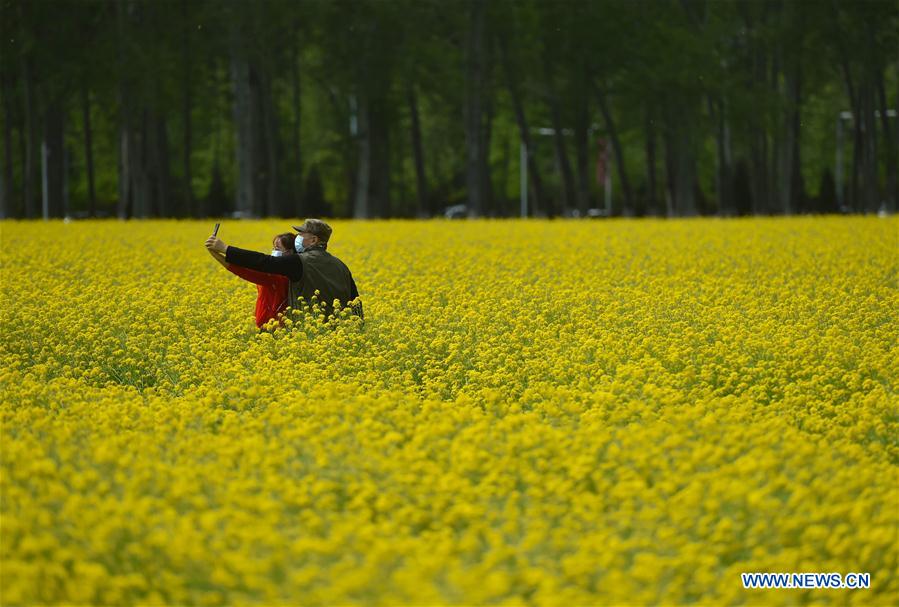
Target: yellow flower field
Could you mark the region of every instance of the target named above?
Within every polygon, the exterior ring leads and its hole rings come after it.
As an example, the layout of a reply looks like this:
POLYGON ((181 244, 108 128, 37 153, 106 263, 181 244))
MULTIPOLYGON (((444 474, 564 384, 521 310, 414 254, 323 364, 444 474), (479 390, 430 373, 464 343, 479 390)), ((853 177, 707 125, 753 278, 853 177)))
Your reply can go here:
MULTIPOLYGON (((736 604, 894 604, 899 596, 899 290, 899 218, 808 217, 715 220, 336 222, 329 249, 351 267, 365 307, 365 323, 343 321, 333 328, 299 316, 293 329, 257 334, 252 315, 257 289, 216 265, 202 245, 213 224, 190 221, 0 222, 2 281, 0 517, 0 604, 61 604, 476 604, 541 605, 736 604), (869 589, 745 590, 740 572, 869 572, 869 589)), ((220 236, 226 243, 267 252, 290 221, 223 221, 220 236)))

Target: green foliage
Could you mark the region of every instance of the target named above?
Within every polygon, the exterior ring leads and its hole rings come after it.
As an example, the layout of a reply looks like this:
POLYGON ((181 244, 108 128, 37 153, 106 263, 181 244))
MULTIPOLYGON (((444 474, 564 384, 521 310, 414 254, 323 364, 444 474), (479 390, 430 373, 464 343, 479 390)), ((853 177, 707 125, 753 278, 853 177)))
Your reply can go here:
MULTIPOLYGON (((226 200, 233 200, 239 179, 237 151, 247 145, 236 130, 233 58, 240 53, 250 62, 255 104, 274 108, 255 128, 270 147, 285 212, 304 215, 303 191, 314 168, 328 206, 335 215, 351 215, 364 136, 370 136, 389 178, 390 215, 411 216, 418 207, 410 99, 416 99, 428 196, 422 207, 430 214, 466 200, 465 66, 470 0, 449 3, 436 0, 269 0, 253 2, 122 0, 114 1, 0 0, 2 104, 4 214, 22 215, 28 179, 34 203, 40 208, 40 143, 47 112, 58 106, 64 114, 68 169, 68 214, 84 212, 89 204, 82 89, 89 94, 95 188, 99 210, 115 214, 120 190, 123 99, 130 99, 140 146, 150 139, 145 121, 163 116, 170 213, 177 215, 219 214, 233 209, 205 203, 217 167, 226 200), (361 132, 362 105, 370 109, 369 133, 361 132), (25 175, 26 155, 30 149, 32 173, 25 175)), ((779 188, 778 155, 790 147, 785 129, 799 110, 798 166, 807 195, 817 196, 822 172, 834 166, 836 113, 854 107, 848 90, 882 82, 887 107, 899 106, 896 48, 899 43, 899 11, 895 2, 671 1, 558 2, 550 0, 497 0, 487 3, 486 47, 483 53, 485 124, 489 124, 489 168, 494 214, 516 214, 519 194, 519 128, 499 48, 504 43, 529 127, 552 127, 551 99, 558 98, 559 118, 565 128, 590 130, 587 175, 577 175, 575 137, 566 137, 566 149, 577 178, 586 178, 594 207, 603 194, 594 177, 597 137, 617 137, 631 187, 661 209, 677 149, 693 150, 696 186, 710 202, 705 212, 721 211, 718 188, 722 161, 749 166, 748 181, 766 180, 779 188), (647 143, 655 141, 656 192, 646 193, 650 172, 647 143), (794 66, 800 82, 798 106, 786 93, 794 66), (600 111, 600 96, 609 102, 610 117, 600 111), (726 134, 727 158, 720 155, 726 134)), ((552 138, 535 139, 536 160, 550 197, 558 198, 563 184, 552 138)), ((895 158, 899 130, 880 135, 878 168, 882 196, 889 198, 890 158, 895 158)), ((627 206, 615 171, 615 210, 627 206)), ((853 162, 852 135, 847 135, 846 163, 853 162)), ((147 168, 151 182, 162 170, 147 168)))

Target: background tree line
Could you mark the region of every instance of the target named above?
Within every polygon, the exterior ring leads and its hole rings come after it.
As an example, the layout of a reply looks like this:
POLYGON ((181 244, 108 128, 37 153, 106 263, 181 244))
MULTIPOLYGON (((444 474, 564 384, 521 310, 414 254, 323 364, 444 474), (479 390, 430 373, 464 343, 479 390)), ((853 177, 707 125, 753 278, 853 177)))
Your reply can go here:
POLYGON ((516 216, 519 208, 519 162, 527 163, 528 214, 552 217, 604 206, 604 194, 597 172, 611 170, 613 215, 669 215, 896 211, 899 123, 894 114, 899 96, 899 5, 896 1, 676 0, 447 0, 0 0, 2 160, 0 217, 82 216, 195 217, 236 213, 253 216, 428 217, 463 202, 471 216, 516 216), (609 163, 598 167, 601 145, 609 163))

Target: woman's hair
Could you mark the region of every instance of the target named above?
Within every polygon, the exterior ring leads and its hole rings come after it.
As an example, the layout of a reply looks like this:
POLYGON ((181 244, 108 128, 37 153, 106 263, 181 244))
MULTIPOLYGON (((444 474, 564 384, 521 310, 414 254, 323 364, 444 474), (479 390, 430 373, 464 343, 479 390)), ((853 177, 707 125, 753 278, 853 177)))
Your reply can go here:
POLYGON ((296 235, 291 233, 283 233, 274 237, 273 242, 279 241, 288 254, 293 254, 295 251, 294 244, 296 235))

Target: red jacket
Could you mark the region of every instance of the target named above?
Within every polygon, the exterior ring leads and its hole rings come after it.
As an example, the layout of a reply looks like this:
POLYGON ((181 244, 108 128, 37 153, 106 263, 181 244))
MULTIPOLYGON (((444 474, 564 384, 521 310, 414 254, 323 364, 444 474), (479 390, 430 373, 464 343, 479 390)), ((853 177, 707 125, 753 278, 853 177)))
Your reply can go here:
POLYGON ((255 318, 257 327, 261 328, 265 323, 274 318, 287 307, 288 297, 289 279, 285 276, 256 271, 231 264, 227 264, 227 269, 238 276, 257 285, 258 292, 255 311, 255 318))

